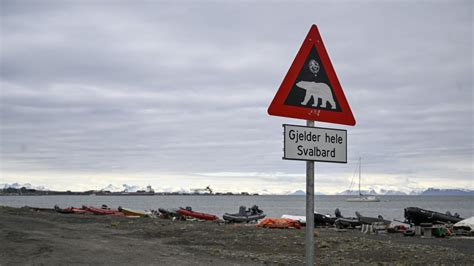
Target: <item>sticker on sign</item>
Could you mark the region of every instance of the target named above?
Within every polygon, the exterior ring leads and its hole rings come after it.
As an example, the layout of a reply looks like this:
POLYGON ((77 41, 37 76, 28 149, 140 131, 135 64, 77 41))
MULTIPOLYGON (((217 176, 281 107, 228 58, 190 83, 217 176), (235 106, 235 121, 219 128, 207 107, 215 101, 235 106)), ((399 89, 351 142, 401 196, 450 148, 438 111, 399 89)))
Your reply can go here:
POLYGON ((347 163, 347 130, 313 127, 309 127, 284 124, 284 155, 283 159, 313 161, 343 163, 347 163))

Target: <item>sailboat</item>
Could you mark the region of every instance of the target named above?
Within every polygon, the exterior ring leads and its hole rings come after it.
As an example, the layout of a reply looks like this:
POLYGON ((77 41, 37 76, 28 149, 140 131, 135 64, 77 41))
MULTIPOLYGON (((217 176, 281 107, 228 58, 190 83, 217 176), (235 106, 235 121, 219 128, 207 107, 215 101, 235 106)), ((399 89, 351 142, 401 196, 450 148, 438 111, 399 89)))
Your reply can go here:
POLYGON ((367 196, 362 194, 360 189, 361 179, 361 158, 359 158, 359 168, 358 166, 359 174, 358 178, 359 180, 358 188, 359 190, 359 196, 355 198, 348 198, 347 201, 350 202, 380 202, 380 199, 375 196, 367 196))

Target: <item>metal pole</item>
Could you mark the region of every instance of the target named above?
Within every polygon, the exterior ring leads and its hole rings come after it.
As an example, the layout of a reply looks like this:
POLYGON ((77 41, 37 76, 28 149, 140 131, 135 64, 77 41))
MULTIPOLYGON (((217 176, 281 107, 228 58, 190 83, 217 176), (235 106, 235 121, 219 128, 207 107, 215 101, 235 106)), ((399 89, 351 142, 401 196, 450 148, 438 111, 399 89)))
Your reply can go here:
POLYGON ((359 157, 359 187, 358 185, 359 191, 359 196, 362 196, 361 191, 361 186, 360 188, 361 180, 361 157, 359 157))
MULTIPOLYGON (((315 261, 314 235, 314 171, 315 173, 314 161, 307 161, 306 164, 306 235, 305 240, 306 254, 306 265, 310 265, 313 266, 315 261)), ((307 120, 307 127, 314 127, 314 121, 307 120)))

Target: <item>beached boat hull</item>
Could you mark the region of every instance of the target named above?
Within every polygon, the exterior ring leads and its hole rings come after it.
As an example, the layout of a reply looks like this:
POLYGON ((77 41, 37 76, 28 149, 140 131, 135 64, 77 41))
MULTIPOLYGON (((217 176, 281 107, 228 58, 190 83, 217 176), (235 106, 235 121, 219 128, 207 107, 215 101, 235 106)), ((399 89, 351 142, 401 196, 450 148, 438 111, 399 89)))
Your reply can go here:
POLYGON ((358 218, 350 217, 343 217, 339 209, 337 208, 335 211, 335 217, 337 218, 334 223, 335 226, 339 228, 347 228, 351 227, 354 228, 362 225, 358 218))
POLYGON ((76 208, 72 207, 61 209, 63 208, 60 208, 56 205, 54 208, 55 211, 59 213, 68 214, 79 214, 90 213, 90 212, 84 209, 76 208))
POLYGON ((189 208, 183 209, 185 208, 181 208, 177 211, 180 215, 190 217, 203 220, 213 221, 218 219, 218 217, 212 214, 203 213, 201 212, 197 212, 193 211, 189 208))
POLYGON ((378 223, 382 222, 386 225, 390 225, 391 221, 387 220, 384 220, 382 216, 380 215, 377 217, 369 217, 360 215, 360 213, 359 212, 355 212, 356 215, 359 221, 363 224, 367 224, 378 223))
POLYGON ((302 225, 305 225, 306 223, 306 216, 301 216, 289 215, 285 214, 280 217, 284 219, 289 219, 297 221, 302 225))
POLYGON ((317 226, 321 226, 334 225, 335 222, 337 218, 336 217, 332 217, 328 215, 318 214, 320 213, 314 213, 314 224, 317 226))
POLYGON ((119 211, 123 213, 126 216, 136 216, 143 217, 145 216, 145 212, 141 211, 131 210, 132 209, 123 208, 119 207, 119 211))
POLYGON ((267 216, 264 214, 246 215, 232 214, 226 213, 222 216, 225 221, 237 223, 248 222, 257 221, 257 220, 265 218, 267 216))
POLYGON ((92 207, 85 207, 86 210, 94 214, 99 215, 103 215, 120 216, 125 216, 123 213, 117 210, 105 209, 98 208, 92 207))
POLYGON ((351 227, 354 228, 358 226, 360 226, 363 224, 356 218, 337 218, 334 224, 339 228, 347 228, 351 227))
POLYGON ((470 217, 470 218, 463 220, 453 225, 456 234, 459 235, 474 236, 474 217, 470 217))
POLYGON ((233 222, 237 223, 246 222, 250 222, 265 218, 266 215, 263 212, 263 211, 258 208, 259 207, 255 205, 248 209, 247 210, 245 206, 240 206, 239 211, 239 213, 236 213, 232 214, 226 213, 223 215, 223 219, 228 222, 233 222))
POLYGON ((454 224, 463 220, 464 218, 459 217, 459 215, 455 215, 445 214, 433 211, 423 209, 415 207, 409 207, 404 209, 404 215, 407 222, 412 223, 416 225, 423 223, 452 223, 454 224))
POLYGON ((470 230, 470 231, 474 231, 474 217, 469 217, 471 218, 465 219, 455 224, 454 223, 454 227, 464 228, 470 230))

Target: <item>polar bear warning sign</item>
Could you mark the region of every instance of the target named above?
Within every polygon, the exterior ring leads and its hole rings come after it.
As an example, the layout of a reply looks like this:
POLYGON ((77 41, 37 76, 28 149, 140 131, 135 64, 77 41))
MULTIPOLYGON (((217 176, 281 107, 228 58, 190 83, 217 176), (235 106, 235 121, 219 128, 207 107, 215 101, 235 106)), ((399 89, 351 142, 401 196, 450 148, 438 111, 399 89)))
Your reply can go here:
POLYGON ((273 100, 268 109, 270 115, 280 116, 347 125, 355 125, 356 122, 328 55, 317 27, 313 24, 294 60, 273 100))

